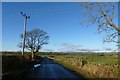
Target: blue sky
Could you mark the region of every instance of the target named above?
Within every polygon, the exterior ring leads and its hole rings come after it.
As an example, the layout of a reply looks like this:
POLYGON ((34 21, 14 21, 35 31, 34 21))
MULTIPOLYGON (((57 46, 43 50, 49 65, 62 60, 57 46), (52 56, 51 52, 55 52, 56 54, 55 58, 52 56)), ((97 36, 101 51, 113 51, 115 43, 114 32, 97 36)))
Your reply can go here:
POLYGON ((118 2, 120 0, 0 0, 3 2, 118 2))
MULTIPOLYGON (((58 2, 50 2, 46 3, 40 2, 32 3, 34 2, 19 3, 21 2, 15 3, 10 2, 12 3, 3 3, 2 6, 2 50, 5 51, 17 51, 22 50, 16 46, 20 41, 20 34, 24 33, 23 32, 23 17, 20 13, 21 11, 27 13, 31 18, 27 20, 27 31, 29 31, 33 29, 38 28, 42 29, 47 32, 50 37, 49 42, 49 44, 43 46, 41 51, 75 51, 79 50, 79 49, 84 51, 85 50, 91 51, 98 50, 103 51, 107 48, 108 49, 115 49, 117 48, 114 43, 103 43, 103 37, 105 37, 105 33, 97 34, 96 35, 97 29, 97 25, 93 25, 88 27, 81 25, 81 21, 87 18, 87 17, 83 15, 83 8, 81 8, 79 3, 75 3, 65 2, 62 3, 58 2)), ((115 21, 116 21, 117 24, 117 18, 115 21)))

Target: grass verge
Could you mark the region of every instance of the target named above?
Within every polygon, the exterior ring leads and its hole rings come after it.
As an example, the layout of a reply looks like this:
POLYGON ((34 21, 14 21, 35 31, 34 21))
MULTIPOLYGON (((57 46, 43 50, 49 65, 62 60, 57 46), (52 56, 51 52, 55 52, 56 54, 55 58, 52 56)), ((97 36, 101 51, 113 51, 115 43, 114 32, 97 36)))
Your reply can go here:
POLYGON ((74 66, 70 64, 68 64, 62 61, 58 61, 58 60, 52 58, 54 61, 60 64, 66 68, 67 68, 73 71, 79 75, 79 76, 83 76, 85 78, 96 78, 96 76, 91 74, 86 71, 84 71, 75 66, 74 66))
POLYGON ((31 59, 29 55, 24 55, 24 57, 19 54, 16 55, 15 53, 10 53, 12 54, 7 55, 7 53, 4 55, 3 53, 2 58, 2 80, 23 80, 24 77, 27 72, 30 71, 31 68, 33 68, 33 65, 37 63, 41 60, 41 57, 36 57, 38 58, 34 61, 31 61, 31 59))

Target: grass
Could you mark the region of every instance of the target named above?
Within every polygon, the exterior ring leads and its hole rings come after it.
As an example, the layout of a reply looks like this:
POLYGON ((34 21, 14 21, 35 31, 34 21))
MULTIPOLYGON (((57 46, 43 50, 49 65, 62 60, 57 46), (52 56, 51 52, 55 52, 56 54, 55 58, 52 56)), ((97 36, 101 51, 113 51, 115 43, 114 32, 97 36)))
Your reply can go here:
POLYGON ((104 55, 94 54, 89 54, 85 53, 87 54, 75 54, 61 55, 55 57, 58 58, 63 58, 75 60, 81 61, 79 60, 84 60, 88 62, 92 62, 97 64, 101 63, 102 64, 109 65, 109 64, 113 65, 118 64, 118 56, 115 54, 108 54, 104 55))
POLYGON ((61 61, 54 59, 56 62, 64 66, 64 67, 69 69, 73 71, 79 75, 79 76, 83 76, 85 78, 96 78, 96 76, 92 74, 88 73, 90 72, 84 71, 80 69, 76 66, 74 66, 68 63, 66 63, 63 61, 61 61))
POLYGON ((80 74, 84 75, 87 78, 92 78, 96 77, 99 78, 103 78, 107 77, 107 78, 111 77, 116 78, 118 73, 118 55, 116 54, 102 54, 104 53, 100 54, 90 54, 84 53, 86 54, 74 54, 60 55, 54 56, 56 57, 50 57, 59 63, 75 71, 80 74))
POLYGON ((96 56, 92 57, 85 59, 89 62, 93 62, 97 64, 100 63, 100 64, 104 64, 109 65, 109 64, 113 65, 118 64, 118 59, 116 59, 112 56, 96 56))
MULTIPOLYGON (((20 56, 22 55, 18 52, 6 52, 2 53, 2 80, 11 80, 9 79, 14 80, 22 80, 23 76, 24 78, 25 73, 27 73, 33 66, 36 62, 37 61, 31 61, 29 54, 26 53, 23 58, 23 56, 20 56)), ((41 58, 37 59, 40 60, 40 59, 41 58)))

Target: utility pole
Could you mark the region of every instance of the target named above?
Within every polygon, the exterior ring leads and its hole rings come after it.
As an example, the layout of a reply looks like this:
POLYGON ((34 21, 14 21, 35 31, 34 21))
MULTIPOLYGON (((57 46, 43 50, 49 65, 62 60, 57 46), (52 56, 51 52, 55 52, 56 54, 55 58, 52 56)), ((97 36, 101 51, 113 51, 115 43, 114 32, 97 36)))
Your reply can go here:
POLYGON ((24 55, 24 51, 25 43, 26 31, 26 25, 27 17, 29 20, 30 16, 27 16, 25 13, 21 12, 21 14, 24 18, 24 30, 23 37, 22 50, 22 57, 24 55))

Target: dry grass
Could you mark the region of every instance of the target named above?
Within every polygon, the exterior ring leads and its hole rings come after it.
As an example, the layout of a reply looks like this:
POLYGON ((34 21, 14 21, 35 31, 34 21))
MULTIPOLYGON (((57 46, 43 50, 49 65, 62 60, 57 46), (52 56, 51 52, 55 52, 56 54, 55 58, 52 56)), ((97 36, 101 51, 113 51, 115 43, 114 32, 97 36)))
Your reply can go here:
POLYGON ((73 67, 70 69, 74 68, 72 69, 81 74, 82 74, 87 77, 90 78, 96 78, 94 77, 99 78, 117 78, 118 76, 118 58, 116 54, 108 54, 104 55, 92 54, 71 54, 67 55, 60 55, 53 58, 55 60, 63 65, 64 65, 68 67, 73 67), (89 74, 93 74, 91 75, 89 77, 89 74), (88 73, 87 76, 86 75, 86 73, 88 73))

